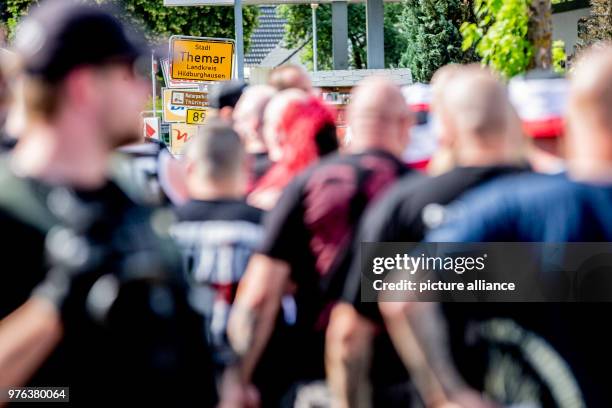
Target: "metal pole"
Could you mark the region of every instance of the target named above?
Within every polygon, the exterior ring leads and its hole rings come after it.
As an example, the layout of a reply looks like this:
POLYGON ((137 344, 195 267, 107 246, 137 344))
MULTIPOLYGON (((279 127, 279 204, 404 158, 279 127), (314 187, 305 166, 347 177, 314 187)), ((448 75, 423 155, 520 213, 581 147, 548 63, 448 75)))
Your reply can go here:
POLYGON ((238 79, 244 79, 243 42, 243 20, 241 0, 234 0, 235 33, 236 43, 236 54, 237 76, 238 79))
POLYGON ((155 60, 154 51, 152 51, 151 56, 151 70, 152 92, 152 109, 154 113, 154 116, 157 116, 156 107, 156 79, 155 60))
POLYGON ((348 69, 348 20, 347 1, 343 0, 341 1, 332 1, 332 46, 333 68, 335 70, 344 70, 348 69))
POLYGON ((367 48, 367 69, 384 69, 384 7, 383 0, 366 0, 366 26, 367 48))
POLYGON ((317 33, 317 25, 316 10, 319 4, 315 3, 311 3, 312 15, 312 25, 313 35, 312 39, 313 43, 313 70, 315 73, 318 69, 318 56, 317 33))

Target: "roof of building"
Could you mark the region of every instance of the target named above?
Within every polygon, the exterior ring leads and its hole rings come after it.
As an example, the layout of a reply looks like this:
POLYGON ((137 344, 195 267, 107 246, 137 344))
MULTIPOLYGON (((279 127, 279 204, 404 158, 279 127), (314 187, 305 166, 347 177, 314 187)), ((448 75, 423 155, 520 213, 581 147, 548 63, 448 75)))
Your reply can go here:
POLYGON ((267 57, 269 53, 277 47, 282 40, 285 32, 285 27, 286 21, 276 15, 276 6, 267 5, 258 7, 260 12, 258 19, 258 25, 251 36, 250 50, 245 54, 245 66, 258 66, 267 57))
POLYGON ((412 84, 412 77, 409 69, 362 69, 360 70, 347 70, 319 71, 310 73, 312 83, 314 87, 352 87, 364 78, 374 75, 383 75, 388 77, 395 81, 401 86, 412 84))

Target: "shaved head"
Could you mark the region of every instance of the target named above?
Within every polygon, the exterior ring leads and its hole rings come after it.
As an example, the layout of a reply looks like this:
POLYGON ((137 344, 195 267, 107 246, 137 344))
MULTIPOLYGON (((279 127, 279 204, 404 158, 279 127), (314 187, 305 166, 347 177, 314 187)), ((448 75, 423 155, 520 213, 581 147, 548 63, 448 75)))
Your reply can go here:
POLYGON ((570 91, 568 105, 566 137, 566 154, 568 161, 568 166, 572 177, 580 179, 599 178, 602 174, 607 174, 612 163, 612 44, 600 44, 581 55, 571 76, 570 91))
POLYGON ((266 106, 276 92, 274 87, 266 85, 254 85, 246 88, 238 102, 234 110, 233 117, 234 115, 234 120, 240 120, 246 117, 253 117, 258 118, 263 121, 263 115, 266 106))
POLYGON ((612 44, 608 44, 596 46, 583 54, 579 60, 571 77, 570 96, 569 105, 571 118, 580 121, 590 121, 590 125, 597 126, 608 130, 612 135, 612 44))
POLYGON ((441 143, 449 153, 455 165, 472 166, 513 163, 521 160, 523 152, 523 140, 519 120, 510 103, 505 85, 489 70, 478 65, 454 66, 444 79, 443 88, 438 90, 438 99, 443 109, 438 114, 441 143))
POLYGON ((399 87, 389 80, 383 77, 371 77, 361 82, 353 93, 348 113, 349 122, 354 123, 358 123, 363 117, 370 121, 370 118, 384 120, 385 117, 391 117, 404 116, 408 111, 405 99, 402 95, 399 87))
POLYGON ((233 112, 234 127, 244 142, 247 150, 250 153, 264 152, 267 150, 263 135, 264 112, 266 107, 276 92, 276 89, 267 85, 256 85, 246 88, 239 100, 233 112))
POLYGON ((456 73, 448 80, 444 91, 446 112, 456 131, 484 138, 502 135, 509 124, 511 110, 505 86, 492 74, 488 70, 474 66, 466 66, 456 73))
POLYGON ((433 76, 431 81, 432 91, 432 95, 431 108, 433 111, 442 113, 444 108, 443 104, 444 100, 444 91, 448 83, 453 77, 455 75, 461 71, 462 66, 458 64, 448 64, 438 69, 433 76))
POLYGON ((284 65, 274 69, 271 73, 268 80, 268 84, 280 91, 293 88, 300 89, 306 92, 310 92, 312 89, 312 84, 307 71, 303 67, 295 65, 284 65))
POLYGON ((400 155, 408 140, 408 130, 414 122, 414 115, 409 109, 399 87, 391 81, 383 77, 370 77, 361 82, 353 91, 350 104, 348 108, 348 123, 351 129, 352 137, 351 145, 353 149, 360 150, 370 148, 381 148, 390 150, 395 154, 400 155))
POLYGON ((198 167, 201 175, 207 179, 221 180, 233 177, 242 170, 244 157, 244 148, 238 135, 227 123, 219 119, 212 119, 206 124, 198 127, 196 136, 192 138, 186 146, 185 152, 187 160, 191 161, 198 167))

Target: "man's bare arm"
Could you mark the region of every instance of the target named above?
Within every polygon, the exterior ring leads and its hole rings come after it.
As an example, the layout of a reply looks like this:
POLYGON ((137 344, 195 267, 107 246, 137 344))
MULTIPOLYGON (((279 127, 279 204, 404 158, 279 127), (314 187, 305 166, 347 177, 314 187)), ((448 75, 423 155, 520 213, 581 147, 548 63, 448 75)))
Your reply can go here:
POLYGON ((228 324, 228 336, 233 348, 241 357, 240 368, 242 379, 245 383, 249 383, 257 363, 267 344, 273 330, 284 292, 289 280, 290 267, 287 263, 256 253, 252 258, 243 278, 240 283, 228 324))
POLYGON ((7 387, 22 386, 42 364, 50 354, 58 343, 62 336, 62 327, 60 315, 55 306, 44 299, 33 297, 0 322, 0 387, 7 387))
POLYGON ((438 304, 429 302, 381 302, 379 306, 384 317, 387 328, 398 353, 411 373, 415 376, 415 383, 428 406, 442 406, 480 408, 495 408, 497 405, 483 398, 466 384, 456 368, 451 355, 446 325, 444 319, 441 315, 438 304))
MULTIPOLYGON (((447 400, 444 384, 441 384, 437 374, 436 367, 432 367, 422 341, 428 342, 432 340, 429 333, 418 333, 423 336, 418 335, 412 326, 408 316, 415 312, 424 314, 431 318, 429 306, 421 307, 421 304, 408 302, 404 303, 396 302, 381 302, 380 307, 387 328, 394 345, 406 367, 410 372, 415 384, 427 406, 436 406, 447 400)), ((439 356, 435 355, 439 362, 439 356)))

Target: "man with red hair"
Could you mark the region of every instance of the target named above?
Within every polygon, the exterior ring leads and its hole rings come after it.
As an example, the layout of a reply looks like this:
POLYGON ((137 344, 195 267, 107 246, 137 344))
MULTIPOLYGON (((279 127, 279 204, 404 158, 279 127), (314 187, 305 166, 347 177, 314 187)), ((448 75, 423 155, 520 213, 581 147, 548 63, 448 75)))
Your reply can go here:
POLYGON ((257 183, 248 200, 254 205, 267 210, 272 208, 276 203, 286 185, 304 169, 326 154, 336 151, 338 147, 334 117, 331 109, 324 105, 320 100, 301 91, 294 89, 280 92, 275 101, 271 102, 267 120, 273 123, 268 125, 267 133, 272 157, 275 162, 257 183))

